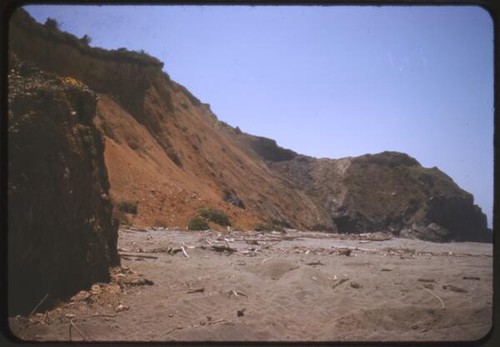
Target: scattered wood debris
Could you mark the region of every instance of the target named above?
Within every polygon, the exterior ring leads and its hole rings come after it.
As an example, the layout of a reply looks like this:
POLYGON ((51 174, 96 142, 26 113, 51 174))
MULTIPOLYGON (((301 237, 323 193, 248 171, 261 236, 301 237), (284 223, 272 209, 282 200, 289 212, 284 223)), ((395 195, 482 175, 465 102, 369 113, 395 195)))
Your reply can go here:
POLYGON ((97 313, 90 316, 91 317, 116 317, 117 315, 117 313, 111 314, 107 314, 101 313, 103 314, 97 313))
POLYGON ((130 309, 130 307, 122 304, 119 304, 119 305, 115 307, 115 311, 118 312, 120 312, 125 311, 130 309))
POLYGON ((448 290, 450 290, 454 292, 462 293, 466 293, 468 292, 467 290, 450 284, 451 285, 442 285, 443 289, 448 290))
POLYGON ((203 287, 200 288, 192 289, 186 292, 190 294, 193 293, 201 293, 205 292, 205 288, 203 287))
POLYGON ((322 265, 326 265, 320 261, 313 261, 315 262, 304 263, 307 265, 311 266, 322 265))
POLYGON ((145 228, 141 228, 132 226, 128 228, 121 228, 120 230, 124 231, 141 232, 145 232, 149 231, 145 228))
POLYGON ((49 296, 48 292, 41 300, 33 309, 30 313, 29 316, 32 316, 41 305, 49 296))
POLYGON ((182 245, 181 250, 185 256, 185 257, 189 258, 190 257, 187 253, 184 247, 182 245))
POLYGON ((231 289, 231 290, 227 292, 230 297, 232 295, 236 297, 240 296, 243 296, 248 298, 248 297, 245 293, 231 289))
POLYGON ((262 259, 261 265, 270 260, 274 259, 276 257, 273 256, 268 258, 267 258, 263 260, 262 259))
POLYGON ((435 281, 435 279, 419 278, 416 280, 420 282, 430 283, 434 283, 435 281))
POLYGON ((185 327, 178 326, 178 327, 171 329, 161 335, 160 337, 166 336, 178 330, 181 330, 185 328, 185 327))
POLYGON ((338 281, 339 282, 333 284, 332 287, 334 289, 344 283, 348 281, 349 279, 346 277, 342 278, 338 281))
POLYGON ((137 258, 154 259, 158 259, 158 257, 157 256, 145 255, 141 254, 123 253, 119 253, 120 256, 130 258, 137 258))
POLYGON ((443 300, 433 292, 424 286, 421 287, 428 292, 440 301, 442 308, 445 308, 445 305, 443 300))
POLYGON ((72 319, 70 319, 69 332, 69 340, 71 343, 72 339, 72 328, 74 328, 80 335, 83 339, 85 341, 89 340, 87 338, 80 330, 75 324, 72 319))
POLYGON ((237 252, 237 249, 230 247, 229 247, 226 245, 213 245, 212 244, 211 249, 219 253, 226 252, 227 252, 230 254, 237 252))

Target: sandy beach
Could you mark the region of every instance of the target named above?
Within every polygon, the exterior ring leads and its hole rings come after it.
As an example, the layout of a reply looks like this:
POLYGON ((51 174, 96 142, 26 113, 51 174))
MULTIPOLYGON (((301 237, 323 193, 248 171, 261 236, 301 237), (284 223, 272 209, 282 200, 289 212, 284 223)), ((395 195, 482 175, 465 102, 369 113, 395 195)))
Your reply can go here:
POLYGON ((492 327, 493 264, 492 244, 464 242, 458 243, 437 243, 395 238, 383 233, 344 235, 288 230, 284 233, 230 232, 189 232, 185 231, 121 229, 119 233, 119 249, 122 265, 112 270, 112 282, 96 284, 47 312, 9 318, 10 329, 15 336, 28 341, 339 341, 466 341, 481 339, 492 327))

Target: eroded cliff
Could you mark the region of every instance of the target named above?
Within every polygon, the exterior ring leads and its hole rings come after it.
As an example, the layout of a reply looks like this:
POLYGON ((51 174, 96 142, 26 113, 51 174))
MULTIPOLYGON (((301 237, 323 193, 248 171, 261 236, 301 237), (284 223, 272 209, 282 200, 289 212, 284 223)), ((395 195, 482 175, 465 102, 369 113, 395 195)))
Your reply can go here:
POLYGON ((19 61, 12 52, 9 57, 8 98, 8 229, 9 307, 10 313, 30 311, 43 299, 43 305, 69 295, 96 282, 109 280, 109 267, 119 264, 117 249, 118 225, 112 221, 112 207, 109 197, 109 182, 103 156, 103 142, 92 121, 96 111, 96 95, 82 83, 70 77, 61 77, 43 72, 31 63, 19 61))
POLYGON ((201 102, 182 86, 172 81, 161 69, 162 64, 148 55, 120 50, 110 52, 86 46, 75 37, 35 22, 25 13, 17 13, 11 20, 11 46, 22 58, 33 62, 47 70, 81 80, 98 93, 96 124, 106 138, 105 157, 110 177, 112 198, 116 202, 131 202, 137 205, 137 214, 128 214, 129 222, 138 225, 161 225, 185 227, 201 208, 207 207, 225 210, 236 228, 251 228, 263 223, 310 229, 328 216, 303 191, 278 175, 274 174, 256 152, 265 151, 268 145, 273 145, 271 140, 254 141, 255 148, 249 146, 241 137, 237 130, 218 120, 208 105, 201 102))
POLYGON ((442 242, 449 240, 491 242, 491 232, 487 227, 486 217, 478 206, 474 204, 473 196, 456 185, 451 178, 437 168, 425 168, 415 159, 405 154, 396 152, 384 152, 379 154, 333 160, 297 157, 292 160, 272 164, 273 168, 308 190, 308 195, 315 197, 320 205, 324 206, 339 232, 356 233, 374 231, 387 230, 399 236, 442 242))

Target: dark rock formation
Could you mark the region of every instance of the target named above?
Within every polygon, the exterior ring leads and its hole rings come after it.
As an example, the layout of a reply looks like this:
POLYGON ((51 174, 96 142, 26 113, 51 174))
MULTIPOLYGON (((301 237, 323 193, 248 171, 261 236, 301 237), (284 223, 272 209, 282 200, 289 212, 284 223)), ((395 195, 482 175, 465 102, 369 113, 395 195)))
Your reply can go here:
POLYGON ((283 148, 277 145, 276 141, 268 138, 255 136, 247 136, 247 140, 250 147, 255 152, 261 157, 265 160, 275 162, 290 160, 298 154, 288 149, 283 148))
POLYGON ((54 300, 66 297, 98 281, 109 281, 109 266, 120 264, 117 249, 117 227, 111 219, 112 207, 109 197, 109 184, 103 156, 104 144, 92 121, 95 113, 96 97, 87 87, 77 80, 44 73, 29 63, 20 62, 11 54, 9 63, 8 124, 8 227, 9 314, 31 311, 48 293, 47 304, 54 300))
POLYGON ((424 168, 413 158, 403 153, 391 152, 384 152, 379 154, 334 160, 298 157, 293 160, 272 164, 271 167, 306 189, 309 195, 317 199, 318 204, 322 205, 327 209, 338 232, 354 233, 387 230, 397 235, 440 242, 453 240, 466 241, 491 242, 493 233, 487 228, 486 217, 478 206, 473 204, 473 196, 458 187, 451 178, 436 168, 424 168))
POLYGON ((236 193, 232 190, 227 190, 227 188, 224 192, 223 200, 233 205, 242 209, 245 209, 245 205, 243 202, 236 193))

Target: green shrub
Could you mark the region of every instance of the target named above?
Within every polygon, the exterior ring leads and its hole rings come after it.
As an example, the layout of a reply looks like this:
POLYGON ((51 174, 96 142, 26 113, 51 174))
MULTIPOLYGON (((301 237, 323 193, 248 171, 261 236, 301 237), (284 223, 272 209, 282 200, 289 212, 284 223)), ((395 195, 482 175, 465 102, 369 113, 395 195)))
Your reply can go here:
POLYGON ((59 23, 54 19, 49 17, 44 24, 45 27, 51 30, 59 30, 59 23))
POLYGON ((137 202, 125 201, 120 201, 122 202, 118 202, 117 205, 118 210, 122 211, 123 212, 132 214, 136 215, 138 211, 138 209, 137 202))
POLYGON ((126 227, 130 227, 132 224, 129 219, 127 215, 123 212, 116 209, 113 209, 113 211, 112 215, 114 220, 118 221, 119 225, 122 226, 126 227))
POLYGON ((86 34, 81 38, 80 37, 80 41, 85 45, 88 46, 91 42, 92 41, 91 37, 86 34))
POLYGON ((206 208, 201 210, 200 213, 201 216, 219 225, 224 226, 230 226, 231 224, 230 220, 224 212, 220 210, 210 208, 206 208))
POLYGON ((201 230, 205 230, 209 229, 209 226, 207 222, 201 218, 199 217, 195 217, 191 219, 188 224, 188 230, 194 231, 201 230))
POLYGON ((275 223, 260 223, 255 226, 255 231, 264 232, 278 231, 282 231, 284 230, 283 226, 279 225, 275 223))

